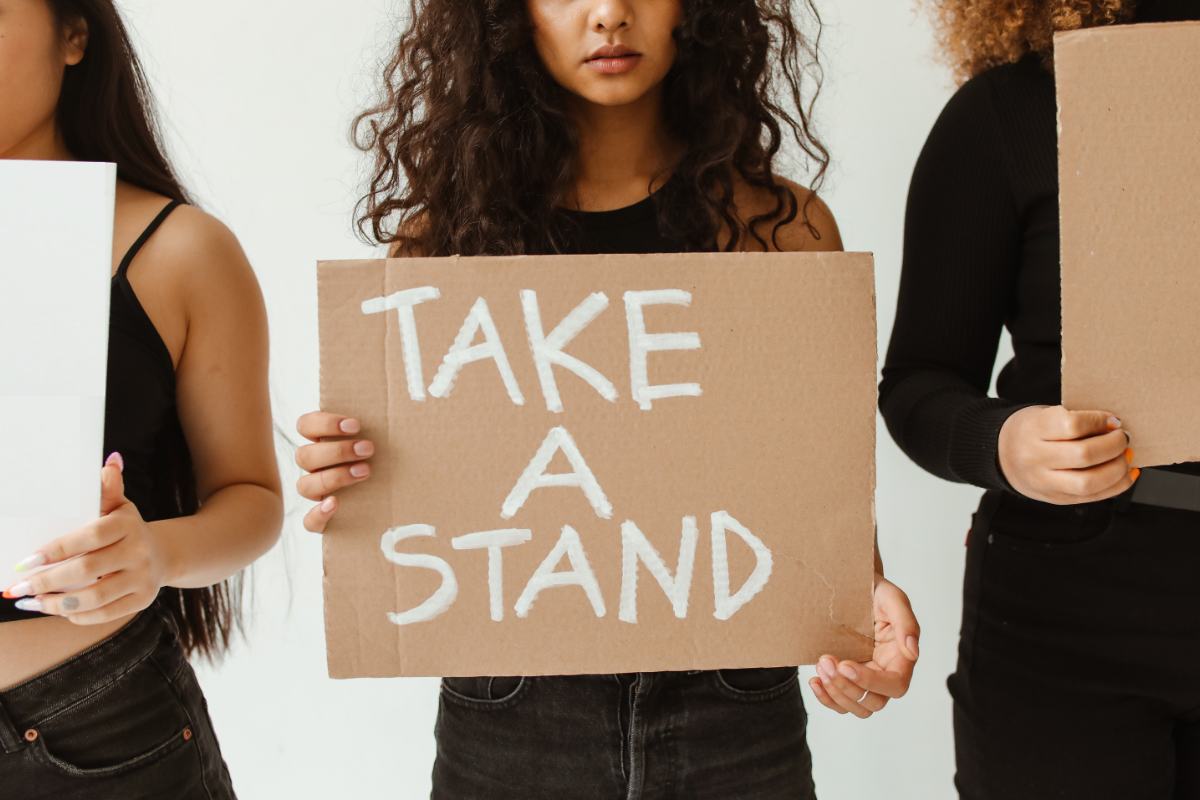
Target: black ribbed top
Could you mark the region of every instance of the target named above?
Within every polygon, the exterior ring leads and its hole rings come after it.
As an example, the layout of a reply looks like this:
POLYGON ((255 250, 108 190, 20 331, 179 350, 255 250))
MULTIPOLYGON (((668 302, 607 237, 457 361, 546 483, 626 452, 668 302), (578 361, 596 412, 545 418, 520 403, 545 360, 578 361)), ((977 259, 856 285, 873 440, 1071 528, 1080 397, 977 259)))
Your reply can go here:
MULTIPOLYGON (((1055 78, 1034 54, 1019 62, 991 69, 965 84, 948 103, 932 131, 916 165, 908 199, 903 266, 897 314, 880 388, 880 409, 894 441, 920 466, 943 479, 994 489, 1010 489, 998 465, 998 435, 1009 415, 1028 405, 1055 405, 1061 402, 1061 323, 1055 78), (997 376, 997 398, 987 396, 1003 327, 1011 332, 1015 356, 997 376)), ((1157 0, 1144 6, 1158 18, 1200 19, 1200 1, 1157 0)), ((1200 475, 1200 463, 1175 468, 1200 475)))

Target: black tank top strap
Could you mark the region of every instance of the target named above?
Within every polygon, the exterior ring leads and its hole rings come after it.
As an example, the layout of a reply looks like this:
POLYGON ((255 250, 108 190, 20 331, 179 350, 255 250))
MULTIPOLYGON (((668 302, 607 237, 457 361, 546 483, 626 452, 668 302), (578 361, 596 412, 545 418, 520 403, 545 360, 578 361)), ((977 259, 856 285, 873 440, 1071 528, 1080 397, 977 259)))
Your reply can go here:
POLYGON ((128 269, 133 260, 145 244, 172 212, 183 203, 178 200, 172 200, 168 205, 164 207, 156 217, 147 227, 125 255, 120 264, 116 273, 119 280, 125 283, 128 269))

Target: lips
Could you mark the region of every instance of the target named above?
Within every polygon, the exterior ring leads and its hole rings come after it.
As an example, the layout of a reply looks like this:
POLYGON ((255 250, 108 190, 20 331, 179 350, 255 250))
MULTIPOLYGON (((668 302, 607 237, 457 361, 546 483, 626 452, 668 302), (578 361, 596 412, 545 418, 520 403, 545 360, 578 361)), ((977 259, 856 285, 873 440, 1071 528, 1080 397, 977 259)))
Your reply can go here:
POLYGON ((620 74, 633 69, 640 61, 643 55, 627 46, 620 44, 601 46, 584 63, 590 68, 602 74, 620 74))

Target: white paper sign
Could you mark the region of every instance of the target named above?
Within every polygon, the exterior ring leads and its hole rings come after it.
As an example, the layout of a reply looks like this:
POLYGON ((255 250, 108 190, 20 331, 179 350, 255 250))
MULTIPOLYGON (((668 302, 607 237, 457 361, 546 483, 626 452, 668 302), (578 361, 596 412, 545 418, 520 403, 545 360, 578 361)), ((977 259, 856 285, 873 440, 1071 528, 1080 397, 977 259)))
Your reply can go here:
POLYGON ((103 441, 116 165, 102 163, 15 161, 0 160, 0 269, 6 302, 0 317, 0 451, 0 589, 20 579, 11 567, 47 542, 98 518, 103 441))

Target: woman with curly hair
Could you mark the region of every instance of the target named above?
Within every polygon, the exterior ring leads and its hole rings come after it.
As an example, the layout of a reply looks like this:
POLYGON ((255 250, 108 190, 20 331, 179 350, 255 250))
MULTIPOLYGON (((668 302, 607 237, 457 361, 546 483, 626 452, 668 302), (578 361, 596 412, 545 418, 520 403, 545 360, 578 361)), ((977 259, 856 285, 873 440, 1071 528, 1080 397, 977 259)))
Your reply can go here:
POLYGON ((899 306, 880 391, 882 413, 895 440, 916 463, 941 478, 986 488, 969 537, 958 670, 951 676, 960 796, 967 798, 1200 798, 1200 627, 1194 610, 1200 605, 1200 463, 1140 472, 1130 468, 1132 441, 1105 410, 1067 410, 1061 406, 1059 223, 1053 33, 1099 25, 1200 19, 1200 1, 1186 0, 925 0, 939 30, 943 53, 965 83, 946 106, 917 163, 910 190, 899 306), (1015 357, 997 376, 997 398, 987 396, 1002 328, 1011 332, 1015 357))
MULTIPOLYGON (((360 227, 398 256, 842 249, 836 223, 814 192, 780 177, 775 166, 787 132, 819 181, 828 158, 810 129, 808 82, 818 83, 814 42, 802 36, 788 0, 416 0, 385 75, 383 97, 356 125, 360 144, 375 160, 369 191, 360 208, 360 227)), ((571 798, 582 797, 809 798, 814 796, 803 708, 795 667, 712 672, 540 677, 448 678, 443 683, 433 781, 435 798, 571 798)), ((865 718, 906 691, 917 656, 918 627, 903 593, 879 575, 876 582, 877 647, 868 665, 824 658, 812 691, 828 707, 865 718)), ((360 422, 323 411, 300 419, 299 432, 314 442, 298 451, 301 494, 320 503, 305 517, 308 529, 321 532, 338 507, 335 490, 369 478, 373 444, 358 438, 360 422)))

